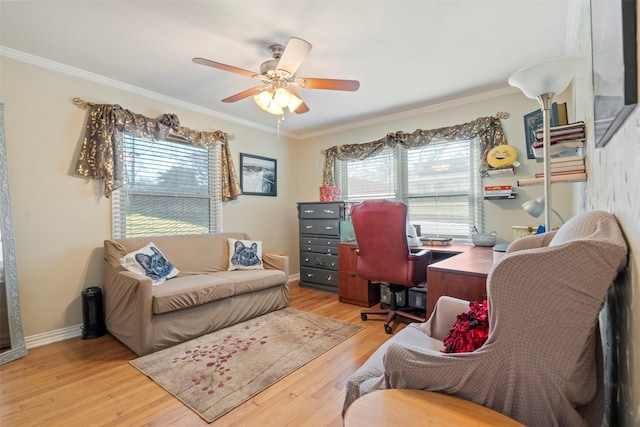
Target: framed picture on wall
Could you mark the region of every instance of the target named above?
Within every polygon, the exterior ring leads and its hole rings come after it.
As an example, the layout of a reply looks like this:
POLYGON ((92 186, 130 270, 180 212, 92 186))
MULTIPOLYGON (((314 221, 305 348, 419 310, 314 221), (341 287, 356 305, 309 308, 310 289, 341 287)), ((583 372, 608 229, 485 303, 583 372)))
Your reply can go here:
POLYGON ((240 183, 243 194, 247 195, 270 196, 277 196, 277 160, 259 156, 242 153, 240 153, 240 183))
POLYGON ((636 0, 591 0, 592 47, 593 67, 595 143, 596 147, 603 147, 608 142, 635 107, 638 101, 637 71, 636 10, 636 0))

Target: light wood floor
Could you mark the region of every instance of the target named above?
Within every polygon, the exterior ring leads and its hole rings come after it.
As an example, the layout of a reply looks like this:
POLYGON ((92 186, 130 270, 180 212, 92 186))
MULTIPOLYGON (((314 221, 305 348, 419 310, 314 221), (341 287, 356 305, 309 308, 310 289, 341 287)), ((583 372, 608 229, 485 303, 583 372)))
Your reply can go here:
MULTIPOLYGON (((128 363, 137 356, 109 334, 99 338, 87 340, 76 338, 28 350, 27 356, 0 366, 0 427, 26 426, 200 426, 209 425, 187 407, 128 363)), ((290 283, 291 295, 290 307, 366 326, 366 329, 299 369, 214 422, 214 426, 342 426, 341 412, 346 378, 362 364, 379 345, 392 336, 384 332, 382 321, 373 320, 382 316, 370 316, 367 322, 360 321, 360 306, 339 303, 336 296, 299 287, 297 283, 290 283)), ((393 329, 398 332, 404 325, 400 324, 393 329)))

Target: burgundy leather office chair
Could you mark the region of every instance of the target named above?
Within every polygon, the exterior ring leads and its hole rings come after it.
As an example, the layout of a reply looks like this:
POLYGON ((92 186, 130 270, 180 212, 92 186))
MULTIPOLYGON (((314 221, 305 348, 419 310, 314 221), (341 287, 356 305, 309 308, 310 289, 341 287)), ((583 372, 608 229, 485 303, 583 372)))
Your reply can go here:
POLYGON ((392 328, 390 324, 397 315, 419 322, 427 320, 409 312, 417 310, 409 307, 401 309, 397 307, 397 300, 396 293, 415 286, 425 283, 427 266, 431 262, 432 256, 431 251, 425 250, 420 250, 414 253, 410 252, 407 240, 406 228, 407 206, 403 203, 384 200, 373 200, 360 203, 351 207, 351 217, 358 245, 357 272, 359 276, 370 283, 388 283, 391 293, 391 300, 389 309, 369 310, 362 310, 361 315, 362 320, 367 320, 367 314, 385 314, 384 328, 387 333, 392 334, 392 328))

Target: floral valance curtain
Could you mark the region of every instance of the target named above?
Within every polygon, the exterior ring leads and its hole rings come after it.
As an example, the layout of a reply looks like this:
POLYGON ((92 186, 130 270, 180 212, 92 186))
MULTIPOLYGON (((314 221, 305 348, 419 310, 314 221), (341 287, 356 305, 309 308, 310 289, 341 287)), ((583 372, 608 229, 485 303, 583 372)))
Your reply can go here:
POLYGON ((386 147, 394 147, 399 144, 407 149, 420 147, 428 144, 433 140, 454 140, 475 138, 477 137, 482 148, 482 161, 480 167, 480 173, 484 174, 489 167, 486 161, 487 154, 494 146, 508 144, 498 116, 476 118, 474 121, 459 125, 431 130, 416 130, 412 133, 398 132, 388 134, 380 140, 359 144, 349 144, 338 146, 334 146, 323 151, 325 158, 323 170, 323 186, 335 186, 335 160, 359 160, 371 157, 379 153, 386 147))
POLYGON ((180 126, 178 117, 174 114, 164 114, 155 119, 149 118, 122 108, 118 105, 100 104, 88 104, 89 111, 83 143, 76 166, 76 172, 85 177, 104 180, 104 191, 107 198, 127 181, 124 166, 122 137, 124 132, 137 137, 156 140, 165 140, 169 134, 178 135, 188 143, 207 148, 219 143, 223 144, 221 169, 222 201, 234 200, 242 194, 229 148, 229 135, 221 131, 207 132, 196 131, 180 126))

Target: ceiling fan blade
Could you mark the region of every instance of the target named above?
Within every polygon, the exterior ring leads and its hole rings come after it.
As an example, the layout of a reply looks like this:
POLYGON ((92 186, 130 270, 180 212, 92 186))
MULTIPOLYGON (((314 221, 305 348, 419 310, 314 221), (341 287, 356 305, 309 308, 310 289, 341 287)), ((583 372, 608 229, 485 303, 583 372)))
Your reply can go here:
POLYGON ((247 70, 220 63, 202 58, 197 57, 192 60, 195 63, 211 67, 225 71, 232 72, 238 74, 244 75, 250 77, 257 75, 257 73, 247 70))
POLYGON ((222 100, 222 102, 229 103, 235 102, 251 96, 255 95, 259 93, 265 89, 265 86, 257 86, 259 87, 254 87, 229 97, 222 100))
POLYGON ((303 114, 309 111, 310 110, 306 103, 302 102, 302 103, 295 111, 296 114, 303 114))
POLYGON ((356 91, 360 87, 360 83, 355 80, 342 80, 334 79, 312 78, 302 78, 306 84, 303 87, 306 89, 322 89, 335 90, 352 91, 356 91))
POLYGON ((277 65, 277 69, 285 71, 293 76, 307 56, 312 47, 310 43, 304 40, 298 38, 292 37, 289 41, 277 65))
POLYGON ((309 111, 310 110, 308 106, 302 100, 302 98, 296 90, 291 87, 290 87, 286 89, 286 90, 301 100, 303 102, 296 108, 295 113, 298 114, 303 114, 309 111))

